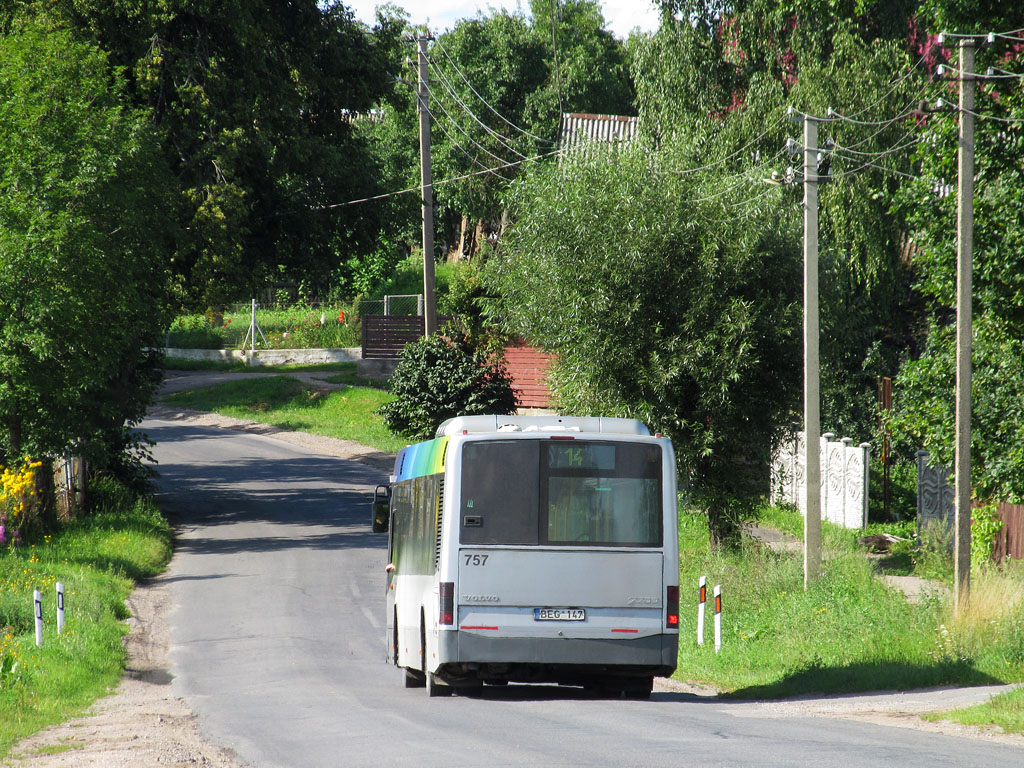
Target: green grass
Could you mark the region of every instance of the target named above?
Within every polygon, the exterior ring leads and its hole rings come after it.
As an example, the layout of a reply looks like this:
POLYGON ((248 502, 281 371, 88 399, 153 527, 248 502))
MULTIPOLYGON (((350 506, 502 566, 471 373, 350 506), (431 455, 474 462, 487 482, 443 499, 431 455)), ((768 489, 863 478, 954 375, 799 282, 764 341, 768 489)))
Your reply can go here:
MULTIPOLYGON (((978 615, 955 616, 948 600, 934 597, 913 605, 877 578, 873 566, 856 540, 860 533, 823 525, 824 566, 822 576, 805 592, 801 552, 776 553, 751 540, 735 550, 708 551, 705 516, 684 510, 680 524, 682 610, 678 678, 706 683, 743 698, 776 698, 811 692, 829 693, 916 688, 948 684, 971 685, 1024 680, 1024 600, 1006 602, 1006 593, 1024 592, 1024 577, 1013 573, 987 596, 977 589, 978 606, 987 605, 1002 611, 994 624, 991 611, 980 610, 978 615), (723 646, 720 654, 714 652, 710 611, 706 623, 706 645, 696 646, 696 601, 698 578, 707 575, 709 602, 712 586, 721 583, 723 596, 723 646)), ((800 536, 799 514, 773 508, 763 511, 762 523, 800 536)))
POLYGON ((61 722, 77 714, 116 685, 121 676, 126 655, 122 644, 128 613, 125 603, 136 579, 154 576, 164 568, 171 554, 171 530, 150 500, 139 500, 107 484, 96 492, 101 505, 98 511, 27 547, 0 549, 0 756, 6 755, 16 741, 51 724, 61 722), (32 598, 34 588, 43 592, 44 645, 36 647, 32 598), (64 633, 57 635, 55 583, 64 583, 66 618, 64 633))
MULTIPOLYGON (((234 381, 191 391, 168 395, 163 401, 181 407, 213 412, 272 425, 285 429, 349 440, 387 452, 396 452, 409 442, 403 438, 394 436, 384 425, 381 417, 374 412, 392 396, 379 388, 354 386, 322 396, 314 396, 304 384, 286 376, 234 381)), ((353 378, 353 373, 338 374, 341 379, 353 378)))
POLYGON ((927 716, 926 719, 934 721, 943 720, 951 720, 959 723, 987 728, 998 727, 1007 733, 1024 733, 1024 688, 1018 688, 994 697, 988 702, 963 709, 927 716))

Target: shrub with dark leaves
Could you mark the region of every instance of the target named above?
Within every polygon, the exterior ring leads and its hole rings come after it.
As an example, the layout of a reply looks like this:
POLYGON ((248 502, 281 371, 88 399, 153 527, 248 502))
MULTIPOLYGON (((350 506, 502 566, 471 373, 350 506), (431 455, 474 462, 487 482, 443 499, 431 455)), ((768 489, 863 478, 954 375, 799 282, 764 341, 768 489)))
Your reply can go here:
POLYGON ((436 335, 408 344, 391 381, 391 390, 396 398, 378 409, 387 427, 393 432, 415 440, 427 439, 433 436, 438 426, 446 419, 462 415, 489 414, 509 414, 515 411, 517 402, 510 375, 500 359, 489 357, 484 351, 475 349, 464 335, 436 335))

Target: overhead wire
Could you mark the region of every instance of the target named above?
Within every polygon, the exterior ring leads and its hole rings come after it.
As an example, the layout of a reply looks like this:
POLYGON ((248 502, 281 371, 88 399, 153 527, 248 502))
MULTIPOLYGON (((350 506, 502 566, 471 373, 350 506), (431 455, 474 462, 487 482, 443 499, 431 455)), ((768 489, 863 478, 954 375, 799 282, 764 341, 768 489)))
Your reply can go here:
MULTIPOLYGON (((438 126, 452 145, 458 149, 472 162, 480 168, 484 170, 490 170, 487 166, 480 162, 479 158, 474 156, 460 144, 456 138, 451 135, 445 126, 443 122, 437 119, 432 110, 427 109, 432 121, 432 125, 438 126)), ((508 178, 494 171, 494 175, 507 181, 508 178)), ((504 160, 493 155, 491 155, 500 161, 504 160)), ((475 142, 472 137, 469 137, 471 141, 475 142)))
POLYGON ((439 79, 443 88, 459 103, 464 111, 479 125, 483 128, 485 132, 492 136, 507 149, 515 155, 524 159, 525 156, 509 144, 513 140, 499 133, 482 121, 469 107, 454 88, 448 79, 440 69, 428 55, 427 58, 428 65, 432 68, 439 79))
MULTIPOLYGON (((774 159, 785 154, 786 150, 782 148, 772 155, 748 169, 735 174, 729 179, 722 181, 723 186, 716 193, 703 197, 679 201, 680 205, 714 201, 751 182, 751 175, 758 171, 768 167, 774 159)), ((673 170, 674 175, 679 173, 673 170)))
POLYGON ((536 141, 551 146, 555 146, 555 142, 540 137, 510 121, 490 104, 476 89, 442 45, 439 39, 435 41, 435 46, 439 49, 449 62, 455 72, 463 81, 474 95, 496 116, 503 122, 511 128, 536 141))
POLYGON ((684 175, 706 171, 717 166, 725 163, 746 151, 778 127, 780 123, 784 122, 785 118, 780 116, 774 123, 770 124, 764 131, 741 148, 726 156, 718 160, 700 167, 686 169, 673 172, 679 175, 684 175))
MULTIPOLYGON (((502 165, 471 173, 432 182, 432 186, 439 186, 459 181, 519 165, 528 162, 534 162, 549 157, 560 154, 562 149, 549 152, 506 163, 502 165)), ((410 188, 328 205, 313 207, 309 210, 329 210, 362 203, 378 200, 419 191, 423 188, 421 184, 410 188)))
POLYGON ((909 66, 902 76, 892 83, 889 90, 875 101, 850 115, 852 118, 858 116, 866 112, 881 102, 894 92, 899 85, 901 83, 916 73, 916 68, 926 60, 928 54, 922 54, 914 63, 909 66))
MULTIPOLYGON (((506 159, 492 152, 477 141, 458 121, 454 119, 440 100, 434 98, 434 102, 457 129, 467 137, 472 144, 500 163, 505 162, 506 159)), ((428 89, 428 93, 432 92, 428 89)))

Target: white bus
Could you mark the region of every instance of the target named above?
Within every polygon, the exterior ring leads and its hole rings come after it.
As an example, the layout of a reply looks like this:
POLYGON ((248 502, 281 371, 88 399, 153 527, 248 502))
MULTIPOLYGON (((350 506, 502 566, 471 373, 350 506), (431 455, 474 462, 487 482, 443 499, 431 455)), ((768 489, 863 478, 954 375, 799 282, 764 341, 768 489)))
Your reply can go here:
POLYGON ((670 676, 677 665, 679 580, 675 455, 670 442, 633 419, 490 415, 452 418, 441 425, 435 439, 406 447, 398 455, 390 486, 379 486, 375 494, 373 529, 389 532, 387 576, 387 660, 404 670, 406 687, 426 686, 431 696, 446 695, 457 689, 521 682, 543 682, 582 686, 609 694, 648 699, 655 676, 670 676))

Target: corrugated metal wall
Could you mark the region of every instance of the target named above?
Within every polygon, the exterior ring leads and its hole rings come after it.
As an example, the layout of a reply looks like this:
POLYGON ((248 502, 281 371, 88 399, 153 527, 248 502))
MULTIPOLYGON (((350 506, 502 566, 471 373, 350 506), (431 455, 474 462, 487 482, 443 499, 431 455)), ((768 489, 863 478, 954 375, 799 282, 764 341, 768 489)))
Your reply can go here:
POLYGON ((582 150, 594 144, 623 146, 631 142, 637 130, 638 118, 625 116, 576 113, 567 113, 562 115, 559 131, 559 148, 563 150, 582 150))

